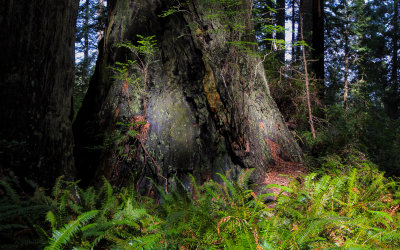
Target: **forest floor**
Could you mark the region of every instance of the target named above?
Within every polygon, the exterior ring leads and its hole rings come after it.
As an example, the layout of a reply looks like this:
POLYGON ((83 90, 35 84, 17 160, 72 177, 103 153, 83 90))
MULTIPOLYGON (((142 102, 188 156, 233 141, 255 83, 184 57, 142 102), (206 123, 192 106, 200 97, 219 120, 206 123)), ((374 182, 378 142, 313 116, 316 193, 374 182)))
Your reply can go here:
MULTIPOLYGON (((262 184, 276 184, 282 186, 289 186, 290 182, 296 180, 301 180, 303 175, 304 177, 307 173, 307 169, 303 163, 299 163, 292 160, 290 161, 284 160, 280 155, 281 152, 277 143, 268 140, 267 142, 271 150, 273 159, 276 164, 269 164, 268 171, 265 176, 264 183, 262 184)), ((280 188, 272 187, 269 188, 272 193, 279 194, 281 190, 280 188)), ((274 196, 274 201, 276 198, 274 196)))
MULTIPOLYGON (((297 163, 291 163, 285 162, 285 164, 277 164, 269 167, 269 169, 265 177, 264 182, 266 184, 276 184, 282 186, 289 186, 290 182, 296 180, 301 180, 302 176, 307 175, 307 168, 303 164, 297 163)), ((279 194, 281 190, 281 188, 271 187, 269 188, 272 193, 279 194)), ((276 199, 276 197, 273 198, 276 199)))

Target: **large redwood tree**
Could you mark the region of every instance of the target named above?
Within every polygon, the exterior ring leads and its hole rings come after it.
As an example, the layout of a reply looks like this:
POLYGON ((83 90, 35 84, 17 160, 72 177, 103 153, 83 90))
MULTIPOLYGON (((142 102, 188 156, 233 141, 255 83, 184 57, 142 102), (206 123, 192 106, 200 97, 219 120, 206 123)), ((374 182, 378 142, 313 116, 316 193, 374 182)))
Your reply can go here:
POLYGON ((239 1, 191 0, 187 2, 138 0, 118 1, 108 1, 109 7, 108 25, 101 45, 97 66, 86 97, 74 125, 76 148, 75 153, 79 176, 88 182, 96 176, 104 174, 116 184, 122 184, 132 172, 138 189, 152 191, 152 186, 145 177, 151 177, 160 185, 167 187, 177 175, 186 186, 190 173, 200 182, 216 177, 216 173, 228 170, 233 174, 243 168, 256 168, 251 180, 261 183, 270 164, 301 162, 301 151, 283 121, 280 113, 270 95, 261 57, 256 56, 256 44, 251 17, 251 1, 239 1), (158 41, 151 53, 138 49, 151 40, 158 41), (126 71, 121 68, 121 63, 125 63, 126 71))

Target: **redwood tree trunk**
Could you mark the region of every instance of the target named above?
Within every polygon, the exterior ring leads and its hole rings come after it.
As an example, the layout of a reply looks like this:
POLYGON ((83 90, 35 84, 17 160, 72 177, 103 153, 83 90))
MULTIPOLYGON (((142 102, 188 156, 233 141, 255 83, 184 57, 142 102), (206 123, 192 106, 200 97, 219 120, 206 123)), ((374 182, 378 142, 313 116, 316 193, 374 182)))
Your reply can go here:
POLYGON ((324 72, 325 74, 324 67, 324 0, 313 0, 313 15, 312 44, 312 49, 313 47, 312 56, 313 60, 316 60, 312 64, 312 68, 316 78, 319 84, 318 87, 318 94, 321 101, 324 97, 325 88, 324 83, 324 72))
POLYGON ((89 72, 90 63, 89 60, 89 35, 90 29, 89 29, 90 9, 90 2, 91 1, 87 0, 86 1, 84 5, 84 17, 83 32, 84 46, 83 53, 84 51, 83 63, 82 76, 83 84, 86 85, 88 84, 89 72))
POLYGON ((1 29, 0 46, 2 50, 0 60, 0 168, 10 169, 20 176, 35 180, 41 185, 47 186, 52 184, 57 176, 64 174, 69 176, 73 175, 74 163, 72 151, 73 143, 73 137, 71 127, 71 100, 74 72, 74 46, 75 26, 78 4, 78 0, 52 1, 48 0, 28 1, 1 0, 0 25, 1 29))
POLYGON ((95 171, 100 175, 105 174, 117 184, 122 184, 128 172, 135 173, 136 188, 150 192, 152 188, 145 176, 151 177, 166 187, 177 175, 186 185, 190 173, 200 182, 216 177, 216 173, 230 170, 234 174, 242 168, 257 168, 252 177, 254 182, 262 182, 269 164, 287 164, 301 161, 301 152, 284 123, 275 103, 270 96, 261 59, 254 56, 255 46, 248 42, 255 42, 251 20, 250 0, 237 5, 224 5, 217 1, 191 1, 186 5, 181 4, 176 12, 166 17, 160 17, 161 13, 174 7, 166 1, 159 2, 142 0, 132 1, 110 1, 109 21, 105 34, 95 72, 81 110, 74 125, 76 144, 76 156, 81 178, 91 180, 95 171), (137 58, 125 48, 117 48, 116 44, 126 40, 136 45, 138 35, 147 36, 156 35, 158 50, 147 71, 147 78, 140 70, 136 72, 137 81, 133 85, 128 78, 113 80, 109 68, 115 66, 115 62, 124 62, 128 59, 141 61, 147 58, 137 58), (138 92, 137 84, 145 85, 145 92, 138 92), (138 135, 130 134, 132 130, 138 131, 138 135), (117 130, 117 140, 112 136, 117 130))
POLYGON ((346 21, 344 35, 344 41, 345 39, 344 46, 344 73, 343 71, 344 77, 344 88, 343 101, 345 110, 349 110, 349 105, 348 101, 350 85, 349 78, 349 69, 350 59, 349 61, 350 54, 349 49, 350 51, 349 44, 349 30, 348 25, 349 27, 349 21, 347 15, 347 7, 345 4, 346 16, 346 21))
POLYGON ((393 24, 392 49, 392 57, 391 68, 392 66, 391 73, 391 85, 388 96, 387 101, 386 109, 388 114, 390 118, 394 119, 398 119, 400 115, 400 109, 399 104, 400 106, 399 85, 398 75, 399 63, 398 59, 399 41, 399 17, 398 19, 399 13, 399 0, 395 0, 393 4, 394 11, 392 20, 393 24))
MULTIPOLYGON (((276 3, 276 7, 277 11, 276 18, 277 25, 281 26, 281 27, 285 28, 286 12, 285 0, 278 0, 276 3)), ((285 41, 285 32, 278 32, 276 36, 276 39, 285 41)), ((285 50, 281 50, 278 57, 282 62, 285 62, 285 50)))
POLYGON ((300 14, 302 14, 303 20, 304 41, 312 48, 311 53, 308 53, 308 59, 312 62, 311 66, 311 70, 313 74, 318 81, 318 95, 319 99, 323 100, 325 88, 324 83, 324 4, 322 0, 300 0, 300 14))
POLYGON ((292 14, 291 18, 292 30, 292 41, 291 62, 293 66, 296 62, 296 45, 295 47, 296 39, 296 34, 295 30, 297 18, 296 17, 296 0, 292 0, 291 3, 292 14))

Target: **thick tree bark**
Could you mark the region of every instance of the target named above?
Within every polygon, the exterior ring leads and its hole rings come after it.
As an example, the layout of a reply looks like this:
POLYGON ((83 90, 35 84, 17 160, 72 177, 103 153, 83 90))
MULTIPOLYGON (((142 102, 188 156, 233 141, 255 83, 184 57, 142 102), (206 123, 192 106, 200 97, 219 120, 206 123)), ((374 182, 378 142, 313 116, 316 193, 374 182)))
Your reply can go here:
POLYGON ((75 26, 78 4, 78 0, 52 1, 48 0, 34 1, 21 1, 1 0, 0 25, 1 29, 0 46, 2 50, 0 61, 0 161, 3 168, 9 168, 19 175, 37 181, 41 185, 47 186, 52 184, 57 176, 64 174, 69 176, 73 175, 74 170, 73 149, 73 137, 71 127, 71 100, 74 72, 74 46, 75 26))
MULTIPOLYGON (((129 171, 134 172, 138 189, 150 186, 145 176, 151 176, 163 185, 171 182, 175 174, 186 184, 190 173, 200 182, 216 177, 216 173, 230 170, 234 173, 242 168, 257 168, 252 178, 254 182, 262 182, 269 164, 301 161, 301 152, 284 123, 275 103, 270 96, 261 60, 247 51, 255 52, 255 46, 247 42, 255 42, 251 20, 251 0, 229 6, 218 1, 191 1, 186 5, 181 5, 175 13, 166 17, 160 17, 161 13, 174 7, 171 3, 141 0, 131 1, 110 1, 109 21, 95 72, 81 110, 74 125, 77 164, 80 169, 80 176, 86 180, 92 179, 95 171, 100 175, 105 174, 117 183, 122 182, 129 171), (147 81, 143 82, 143 71, 136 73, 146 90, 141 95, 127 79, 112 80, 109 68, 114 66, 117 61, 124 62, 128 59, 135 59, 126 48, 116 48, 116 44, 126 40, 136 44, 138 35, 147 36, 156 35, 159 50, 148 68, 147 81), (128 130, 137 130, 139 135, 122 137, 117 143, 107 140, 112 132, 120 130, 125 136, 128 130), (116 152, 118 148, 122 150, 123 155, 116 152)), ((145 59, 135 57, 139 61, 145 59)))

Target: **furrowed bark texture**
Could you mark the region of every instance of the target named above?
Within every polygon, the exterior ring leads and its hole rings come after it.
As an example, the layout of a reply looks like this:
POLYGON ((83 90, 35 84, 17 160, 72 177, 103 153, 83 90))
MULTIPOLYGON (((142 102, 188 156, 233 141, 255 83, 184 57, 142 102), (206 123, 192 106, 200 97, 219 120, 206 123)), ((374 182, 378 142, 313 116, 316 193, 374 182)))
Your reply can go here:
POLYGON ((1 168, 10 169, 22 177, 27 177, 36 181, 41 185, 52 185, 56 177, 62 174, 72 176, 74 171, 73 146, 73 140, 71 120, 71 99, 74 75, 74 47, 75 27, 78 0, 52 1, 48 0, 26 1, 1 0, 0 25, 1 29, 0 46, 2 50, 0 57, 0 162, 1 168))
POLYGON ((301 152, 284 123, 275 103, 270 96, 261 59, 254 56, 255 38, 252 29, 250 6, 251 1, 232 1, 231 5, 217 1, 191 1, 186 5, 181 5, 175 13, 165 17, 158 16, 175 5, 166 1, 131 1, 111 2, 109 21, 95 73, 90 85, 88 94, 74 126, 76 145, 76 157, 82 178, 90 180, 95 170, 99 174, 104 174, 120 184, 128 172, 134 172, 138 190, 150 186, 145 176, 154 177, 162 186, 172 182, 175 174, 187 185, 190 173, 200 182, 216 177, 216 173, 231 170, 233 174, 243 168, 256 168, 251 179, 255 182, 262 182, 269 164, 275 164, 278 158, 288 162, 301 161, 301 152), (158 50, 145 75, 139 72, 140 80, 146 79, 145 94, 139 94, 137 88, 124 79, 112 80, 109 68, 117 62, 136 59, 124 48, 116 48, 115 44, 127 40, 136 43, 138 34, 144 36, 156 35, 158 50), (109 142, 110 134, 117 131, 125 135, 130 130, 137 130, 139 135, 122 137, 118 142, 109 142), (128 126, 120 125, 128 122, 128 126), (97 149, 96 145, 104 145, 97 149))

